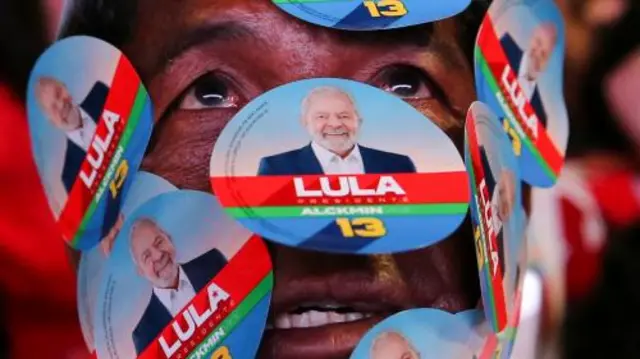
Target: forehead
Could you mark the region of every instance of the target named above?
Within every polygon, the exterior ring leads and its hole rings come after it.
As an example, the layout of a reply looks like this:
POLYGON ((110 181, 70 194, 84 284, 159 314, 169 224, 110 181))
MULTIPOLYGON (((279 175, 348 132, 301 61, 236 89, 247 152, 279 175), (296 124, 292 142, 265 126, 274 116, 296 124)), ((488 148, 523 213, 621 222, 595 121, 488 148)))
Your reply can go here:
POLYGON ((450 60, 454 66, 461 59, 456 52, 456 30, 454 21, 445 21, 438 24, 439 41, 433 41, 420 27, 412 30, 389 32, 348 32, 329 29, 305 23, 283 12, 269 0, 140 0, 131 40, 124 47, 144 74, 150 76, 162 69, 161 66, 195 42, 205 42, 213 39, 229 41, 223 51, 231 55, 236 52, 249 49, 255 52, 252 65, 257 67, 277 64, 278 71, 290 74, 290 81, 301 78, 314 77, 314 73, 326 73, 343 59, 349 58, 353 61, 366 61, 368 58, 355 59, 357 51, 366 45, 367 49, 379 48, 382 52, 374 55, 379 58, 391 46, 407 41, 418 44, 432 42, 451 54, 450 60), (335 53, 337 45, 342 45, 339 56, 335 53), (267 61, 277 56, 278 61, 267 61), (312 61, 321 57, 324 61, 312 61))
POLYGON ((142 222, 133 227, 132 233, 132 243, 139 242, 146 242, 154 238, 158 235, 162 233, 160 229, 155 224, 148 222, 142 222))

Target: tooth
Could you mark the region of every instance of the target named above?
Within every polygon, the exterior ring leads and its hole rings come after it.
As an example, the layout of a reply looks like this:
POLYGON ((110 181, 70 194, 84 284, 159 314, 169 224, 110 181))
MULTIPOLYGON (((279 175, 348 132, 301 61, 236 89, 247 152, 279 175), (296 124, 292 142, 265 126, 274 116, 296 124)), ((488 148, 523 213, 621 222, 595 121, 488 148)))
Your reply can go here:
POLYGON ((329 312, 329 322, 332 323, 341 323, 347 320, 345 315, 334 312, 329 312))
POLYGON ((329 324, 329 313, 325 312, 314 311, 310 311, 309 314, 310 322, 310 326, 313 327, 322 326, 328 324, 329 324))
POLYGON ((303 313, 298 315, 292 315, 291 318, 291 326, 294 328, 306 328, 310 326, 310 318, 308 312, 307 313, 303 313))
POLYGON ((279 329, 288 329, 292 327, 292 324, 289 316, 285 314, 277 317, 275 321, 275 327, 279 329))
POLYGON ((347 321, 352 322, 350 321, 355 321, 359 320, 363 318, 363 315, 360 313, 350 313, 346 314, 347 321))

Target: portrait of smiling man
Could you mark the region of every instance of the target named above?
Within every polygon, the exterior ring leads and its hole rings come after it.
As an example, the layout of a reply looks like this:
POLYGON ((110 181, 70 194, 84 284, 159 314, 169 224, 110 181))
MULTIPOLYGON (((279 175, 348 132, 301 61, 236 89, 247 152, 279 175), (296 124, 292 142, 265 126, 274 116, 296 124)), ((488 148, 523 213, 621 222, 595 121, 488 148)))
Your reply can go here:
MULTIPOLYGON (((327 29, 302 22, 281 11, 269 0, 75 0, 70 7, 60 37, 82 34, 99 37, 122 49, 136 67, 154 102, 156 126, 141 169, 164 177, 179 188, 210 191, 209 162, 214 143, 225 125, 245 104, 268 90, 301 79, 325 77, 346 78, 378 87, 405 100, 432 120, 462 149, 466 110, 475 98, 472 64, 473 46, 478 27, 488 7, 484 1, 474 1, 467 10, 453 18, 405 29, 370 32, 350 32, 327 29)), ((266 330, 258 357, 266 359, 337 359, 348 358, 361 337, 376 323, 393 313, 414 307, 433 307, 452 312, 478 307, 479 289, 471 226, 467 220, 456 233, 436 245, 402 254, 366 256, 326 254, 269 244, 275 273, 275 283, 269 320, 272 329, 266 330)))
POLYGON ((412 160, 407 156, 366 147, 358 144, 359 134, 364 121, 359 112, 353 96, 345 90, 334 86, 321 86, 310 91, 302 101, 300 122, 311 138, 311 143, 301 148, 262 158, 258 170, 258 175, 302 175, 319 174, 412 173, 417 172, 412 160))

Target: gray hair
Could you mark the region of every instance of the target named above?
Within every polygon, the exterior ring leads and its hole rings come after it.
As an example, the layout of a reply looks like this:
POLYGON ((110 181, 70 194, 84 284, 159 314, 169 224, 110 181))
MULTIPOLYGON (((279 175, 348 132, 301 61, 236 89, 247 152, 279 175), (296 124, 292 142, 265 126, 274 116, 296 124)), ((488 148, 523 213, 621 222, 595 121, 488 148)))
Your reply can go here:
POLYGON ((352 105, 355 113, 358 118, 361 119, 358 109, 357 105, 352 95, 347 91, 341 88, 333 86, 321 86, 313 89, 306 95, 302 101, 301 106, 301 115, 303 119, 305 118, 312 101, 314 97, 319 95, 328 94, 340 95, 346 97, 352 105))
POLYGON ((412 351, 420 358, 420 353, 404 335, 399 332, 395 331, 387 331, 378 335, 373 341, 370 348, 370 356, 373 356, 374 349, 378 343, 386 339, 391 337, 395 337, 400 339, 405 342, 408 348, 412 351))

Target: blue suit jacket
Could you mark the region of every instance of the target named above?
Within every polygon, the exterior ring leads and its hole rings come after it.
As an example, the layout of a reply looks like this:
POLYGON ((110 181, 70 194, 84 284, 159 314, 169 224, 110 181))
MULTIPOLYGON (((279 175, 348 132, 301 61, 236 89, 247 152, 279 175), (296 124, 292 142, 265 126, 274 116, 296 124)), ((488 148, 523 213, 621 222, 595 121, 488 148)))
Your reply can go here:
MULTIPOLYGON (((319 175, 324 174, 321 165, 309 144, 301 148, 287 152, 262 158, 259 165, 258 175, 319 175)), ((416 169, 414 164, 408 156, 401 155, 369 148, 363 146, 359 146, 360 151, 364 165, 365 173, 370 174, 401 173, 415 173, 416 169)))
MULTIPOLYGON (((137 355, 140 355, 146 348, 150 344, 159 336, 164 329, 173 319, 173 317, 156 296, 152 293, 150 301, 139 322, 132 333, 132 337, 137 355)), ((203 289, 227 263, 225 258, 218 249, 213 249, 182 265, 183 270, 197 293, 203 289)))
MULTIPOLYGON (((511 67, 516 75, 519 73, 520 67, 524 52, 516 43, 510 34, 505 34, 501 40, 501 44, 505 52, 511 67)), ((543 105, 537 85, 536 84, 530 103, 544 128, 547 126, 547 115, 543 105)))

